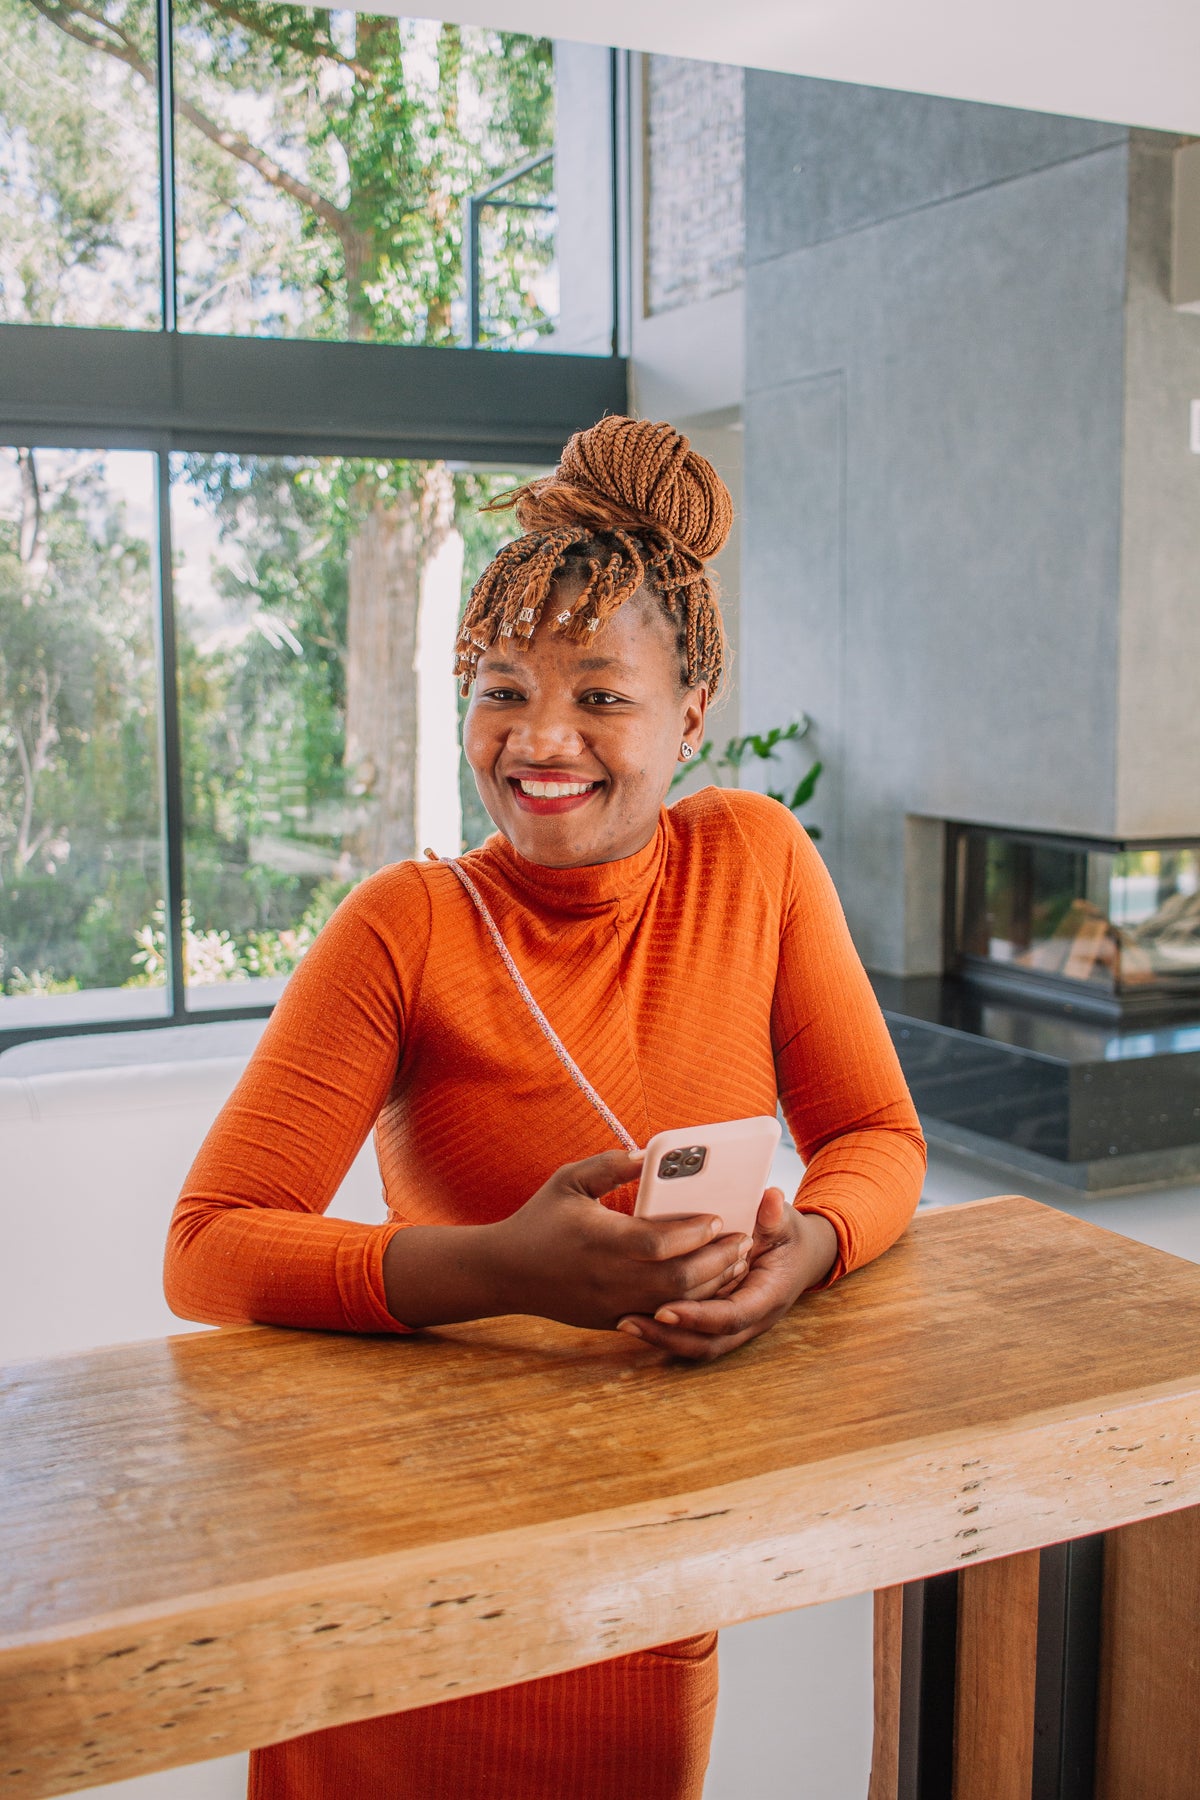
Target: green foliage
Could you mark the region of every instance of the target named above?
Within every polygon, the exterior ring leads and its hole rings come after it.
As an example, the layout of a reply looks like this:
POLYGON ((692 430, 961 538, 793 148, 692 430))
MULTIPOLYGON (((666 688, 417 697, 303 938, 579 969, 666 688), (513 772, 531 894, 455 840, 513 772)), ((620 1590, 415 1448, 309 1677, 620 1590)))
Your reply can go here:
MULTIPOLYGON (((107 484, 105 457, 85 452, 8 453, 0 456, 0 479, 9 504, 0 510, 0 982, 10 987, 15 969, 91 985, 109 978, 115 969, 105 921, 124 936, 124 974, 128 973, 128 937, 146 915, 146 892, 160 884, 154 645, 147 541, 127 527, 125 507, 107 484)), ((149 505, 148 470, 129 457, 125 467, 142 476, 149 505)))
MULTIPOLYGON (((671 787, 675 788, 701 767, 707 767, 718 785, 736 785, 747 757, 767 763, 777 761, 781 746, 798 743, 808 737, 812 727, 812 720, 804 716, 785 727, 773 727, 764 733, 753 733, 727 740, 724 748, 718 751, 712 740, 707 740, 696 757, 676 772, 671 787)), ((768 795, 796 813, 811 800, 824 766, 820 760, 814 760, 800 779, 789 789, 779 790, 767 788, 768 795)), ((819 827, 806 827, 809 837, 820 838, 819 827)))
MULTIPOLYGON (((553 65, 549 42, 481 29, 251 0, 175 0, 180 320, 187 328, 449 344, 464 336, 464 198, 553 144, 553 65)), ((179 674, 185 784, 188 967, 206 980, 286 973, 314 935, 325 900, 346 887, 340 869, 322 874, 347 821, 346 684, 348 578, 364 516, 414 490, 423 465, 342 458, 300 459, 193 455, 173 459, 173 481, 206 511, 222 550, 211 574, 221 618, 188 612, 187 565, 178 562, 179 674), (265 839, 291 851, 285 868, 262 853, 265 839)), ((157 740, 148 538, 130 529, 119 496, 105 485, 103 456, 39 452, 29 492, 0 509, 0 992, 143 984, 165 979, 157 740)), ((0 0, 0 317, 54 324, 158 324, 154 0, 0 0)), ((553 245, 543 213, 493 207, 484 212, 484 299, 489 332, 498 342, 527 342, 550 324, 553 245)), ((514 529, 507 517, 479 519, 474 508, 521 473, 456 473, 454 501, 470 569, 478 569, 514 529)), ((508 198, 549 198, 553 171, 546 165, 505 191, 508 198)), ((491 830, 467 777, 463 810, 469 842, 491 830)))
MULTIPOLYGON (((125 61, 100 55, 70 35, 33 0, 0 0, 0 319, 55 324, 156 326, 160 321, 155 94, 125 61)), ((102 0, 98 10, 112 25, 86 23, 90 32, 129 33, 135 42, 153 45, 154 0, 102 0)))

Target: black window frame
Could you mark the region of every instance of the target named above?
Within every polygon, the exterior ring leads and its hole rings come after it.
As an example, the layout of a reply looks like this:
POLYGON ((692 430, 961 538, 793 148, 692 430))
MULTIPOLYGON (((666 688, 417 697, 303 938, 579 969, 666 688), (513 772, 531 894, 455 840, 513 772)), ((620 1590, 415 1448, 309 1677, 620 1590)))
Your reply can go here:
POLYGON ((215 1009, 188 1009, 184 976, 184 813, 170 509, 170 455, 180 451, 302 456, 366 456, 505 464, 553 464, 570 434, 607 413, 628 411, 628 374, 624 348, 627 317, 627 56, 612 51, 614 292, 612 354, 592 357, 537 350, 449 348, 265 337, 228 337, 179 331, 175 305, 174 104, 171 0, 158 0, 158 94, 163 323, 157 331, 0 323, 0 443, 45 448, 136 449, 156 458, 157 526, 154 575, 158 661, 160 776, 168 963, 165 1013, 154 1017, 0 1026, 0 1054, 20 1043, 267 1018, 273 1000, 215 1009))

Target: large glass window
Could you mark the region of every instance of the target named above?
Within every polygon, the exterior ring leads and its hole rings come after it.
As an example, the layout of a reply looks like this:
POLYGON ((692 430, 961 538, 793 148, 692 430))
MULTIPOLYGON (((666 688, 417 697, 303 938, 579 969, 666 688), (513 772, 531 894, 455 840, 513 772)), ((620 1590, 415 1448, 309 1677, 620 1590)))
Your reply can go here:
POLYGON ((89 0, 89 4, 0 0, 0 321, 38 324, 156 328, 161 324, 155 13, 154 0, 89 0))
POLYGON ((429 461, 175 453, 168 458, 172 559, 166 598, 175 623, 183 882, 177 919, 167 897, 157 744, 166 724, 158 672, 153 573, 159 554, 152 454, 15 448, 0 455, 0 1029, 269 1006, 340 898, 368 872, 427 847, 452 854, 491 831, 458 747, 460 703, 452 673, 454 638, 471 575, 512 531, 509 514, 479 515, 481 502, 536 471, 470 469, 429 461), (181 949, 182 994, 169 995, 173 942, 181 949))
POLYGON ((165 898, 158 751, 159 724, 152 569, 154 458, 143 452, 0 448, 0 1029, 25 1023, 157 1016, 167 1010, 162 967, 143 953, 165 898))
POLYGON ((176 70, 180 325, 186 329, 451 345, 468 336, 465 211, 470 195, 541 155, 536 198, 549 210, 531 210, 528 183, 489 212, 486 258, 489 311, 508 332, 548 330, 552 315, 554 90, 552 49, 548 41, 445 23, 245 2, 237 7, 188 0, 177 9, 176 70))
POLYGON ((611 298, 611 77, 604 53, 480 27, 257 0, 174 0, 171 57, 159 57, 156 0, 0 0, 0 321, 154 328, 166 321, 191 332, 515 349, 550 342, 605 354, 611 347, 611 308, 597 344, 597 299, 611 298), (169 122, 166 206, 160 206, 160 108, 169 122), (556 118, 560 73, 567 103, 556 118))
POLYGON ((551 462, 570 431, 626 404, 624 364, 613 352, 617 260, 614 227, 614 125, 624 89, 619 61, 602 48, 396 16, 387 0, 356 10, 252 0, 0 0, 0 1050, 27 1037, 264 1012, 346 888, 390 859, 477 843, 492 829, 460 757, 452 647, 466 582, 514 527, 511 515, 478 516, 479 502, 551 462), (422 351, 455 346, 514 352, 487 365, 422 351), (526 351, 558 353, 530 379, 526 351))

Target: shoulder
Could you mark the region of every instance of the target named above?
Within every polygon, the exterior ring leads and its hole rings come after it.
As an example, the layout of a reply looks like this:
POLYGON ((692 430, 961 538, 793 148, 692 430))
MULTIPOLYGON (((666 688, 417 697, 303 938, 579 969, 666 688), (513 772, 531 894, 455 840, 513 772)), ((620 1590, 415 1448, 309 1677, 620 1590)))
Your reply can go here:
POLYGON ((414 950, 423 955, 428 938, 431 910, 428 873, 431 866, 408 860, 389 865, 362 880, 342 899, 320 934, 329 943, 355 947, 356 951, 371 943, 392 962, 406 962, 414 950))
POLYGON ((743 846, 757 857, 788 862, 799 856, 804 860, 817 854, 802 826, 783 804, 763 794, 747 790, 707 787, 677 803, 668 810, 672 826, 681 839, 707 841, 715 846, 722 841, 743 846))
POLYGON ((703 789, 669 810, 682 848, 705 866, 710 889, 715 884, 731 893, 736 886, 758 894, 762 902, 785 917, 805 917, 838 905, 825 864, 803 826, 783 803, 755 791, 714 788, 703 789))

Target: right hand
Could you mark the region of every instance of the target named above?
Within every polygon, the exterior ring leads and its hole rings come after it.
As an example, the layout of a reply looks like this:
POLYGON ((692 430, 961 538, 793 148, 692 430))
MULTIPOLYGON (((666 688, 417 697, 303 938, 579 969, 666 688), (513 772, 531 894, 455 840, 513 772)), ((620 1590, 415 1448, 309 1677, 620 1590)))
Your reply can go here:
POLYGON ((671 1301, 708 1299, 745 1275, 751 1240, 739 1234, 725 1234, 720 1220, 704 1213, 677 1219, 642 1219, 617 1213, 599 1203, 601 1196, 639 1177, 643 1158, 620 1149, 561 1166, 517 1212, 492 1227, 498 1283, 506 1311, 529 1313, 583 1328, 610 1329, 629 1313, 651 1315, 671 1301))

